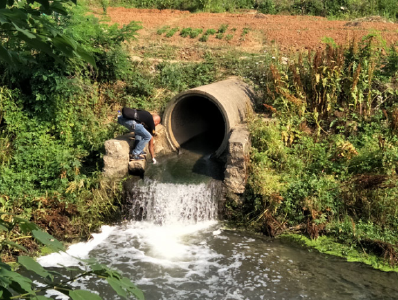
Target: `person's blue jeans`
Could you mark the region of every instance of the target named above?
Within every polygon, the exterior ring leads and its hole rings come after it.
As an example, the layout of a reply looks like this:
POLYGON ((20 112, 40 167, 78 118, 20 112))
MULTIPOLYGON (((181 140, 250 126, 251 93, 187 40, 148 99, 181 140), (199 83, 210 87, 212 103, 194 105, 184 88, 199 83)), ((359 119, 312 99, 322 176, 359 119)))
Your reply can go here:
POLYGON ((135 134, 135 138, 138 142, 135 147, 132 151, 133 156, 134 155, 138 155, 142 153, 145 147, 148 143, 151 140, 152 136, 145 128, 142 124, 136 122, 136 121, 124 118, 123 116, 119 116, 118 119, 118 123, 122 125, 127 128, 130 132, 134 132, 135 134))

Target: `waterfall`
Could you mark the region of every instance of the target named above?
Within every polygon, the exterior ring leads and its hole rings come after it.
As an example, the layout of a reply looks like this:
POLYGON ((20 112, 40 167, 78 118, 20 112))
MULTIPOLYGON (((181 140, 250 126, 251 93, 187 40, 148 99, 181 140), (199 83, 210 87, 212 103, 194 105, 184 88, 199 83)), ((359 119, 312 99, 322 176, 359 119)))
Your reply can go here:
POLYGON ((127 219, 134 220, 144 220, 159 225, 174 225, 179 224, 188 225, 217 219, 218 205, 222 191, 222 186, 220 181, 212 180, 206 183, 188 184, 162 183, 155 180, 146 179, 144 182, 136 182, 125 186, 125 196, 124 213, 127 219))

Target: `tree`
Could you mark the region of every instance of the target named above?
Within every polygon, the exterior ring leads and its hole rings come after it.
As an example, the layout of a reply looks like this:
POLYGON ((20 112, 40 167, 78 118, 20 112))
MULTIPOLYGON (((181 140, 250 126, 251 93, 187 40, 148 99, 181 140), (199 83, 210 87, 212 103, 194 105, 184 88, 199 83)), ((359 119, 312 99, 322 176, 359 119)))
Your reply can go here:
POLYGON ((0 60, 4 61, 10 66, 16 66, 30 62, 35 63, 35 58, 38 53, 43 52, 52 57, 56 63, 63 64, 64 57, 71 58, 76 57, 80 57, 95 67, 95 61, 92 56, 85 51, 78 43, 71 38, 63 34, 62 29, 59 25, 60 18, 68 15, 68 6, 76 4, 76 0, 0 0, 0 60))

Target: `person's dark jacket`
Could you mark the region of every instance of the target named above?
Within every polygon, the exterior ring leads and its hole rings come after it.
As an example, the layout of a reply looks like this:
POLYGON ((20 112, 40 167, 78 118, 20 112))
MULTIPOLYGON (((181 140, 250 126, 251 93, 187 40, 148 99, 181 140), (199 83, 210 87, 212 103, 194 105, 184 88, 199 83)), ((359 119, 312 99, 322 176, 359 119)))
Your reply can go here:
POLYGON ((153 136, 155 132, 155 126, 154 122, 153 117, 148 111, 136 109, 132 109, 127 107, 122 108, 122 113, 123 117, 131 120, 135 120, 137 122, 142 124, 147 129, 149 133, 153 136))

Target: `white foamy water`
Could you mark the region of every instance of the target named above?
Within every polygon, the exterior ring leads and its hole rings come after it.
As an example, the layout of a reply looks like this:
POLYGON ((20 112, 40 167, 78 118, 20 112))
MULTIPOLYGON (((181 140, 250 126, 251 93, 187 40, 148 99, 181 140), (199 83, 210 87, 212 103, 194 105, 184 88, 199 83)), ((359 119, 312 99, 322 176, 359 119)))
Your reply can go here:
POLYGON ((36 260, 44 267, 56 267, 60 265, 66 267, 79 265, 82 262, 78 259, 85 259, 89 258, 89 252, 94 249, 100 244, 106 240, 106 239, 116 227, 108 226, 101 226, 101 233, 93 234, 92 233, 93 239, 87 242, 83 242, 72 245, 68 248, 66 252, 53 253, 49 255, 40 257, 36 260))
MULTIPOLYGON (((150 261, 169 266, 174 258, 183 258, 190 255, 190 248, 184 244, 184 237, 194 234, 216 224, 217 206, 217 196, 219 191, 209 188, 209 184, 166 184, 148 180, 144 185, 137 186, 130 192, 134 192, 133 198, 127 197, 131 204, 129 208, 133 213, 138 212, 148 221, 127 223, 123 226, 102 226, 101 233, 93 234, 93 239, 85 243, 80 243, 70 246, 66 252, 55 253, 39 258, 38 262, 45 267, 68 266, 77 266, 82 264, 81 259, 89 259, 89 253, 108 240, 111 234, 113 238, 122 235, 130 240, 135 240, 142 247, 148 247, 149 255, 141 257, 144 261, 150 261)), ((139 249, 137 255, 141 256, 139 249)))
MULTIPOLYGON (((310 253, 305 249, 247 233, 224 230, 216 220, 218 191, 208 184, 187 185, 167 184, 150 181, 144 185, 136 186, 128 193, 129 214, 137 217, 143 221, 127 221, 117 226, 104 226, 101 233, 93 235, 91 242, 75 244, 69 248, 67 254, 54 254, 38 259, 43 266, 55 266, 59 264, 69 266, 83 264, 75 258, 96 258, 99 262, 114 268, 133 281, 144 292, 146 300, 191 300, 196 299, 229 300, 280 299, 378 299, 382 296, 386 299, 394 299, 398 292, 394 284, 398 279, 396 274, 385 274, 345 262, 338 258, 322 256, 316 253, 310 253)), ((103 281, 85 278, 81 278, 73 284, 82 288, 100 292, 102 298, 108 300, 119 299, 111 288, 107 288, 103 281)))
POLYGON ((183 184, 161 183, 147 179, 143 185, 136 185, 135 188, 127 192, 127 197, 126 201, 131 203, 130 212, 131 218, 135 219, 138 217, 157 224, 168 225, 172 225, 179 227, 217 219, 217 205, 220 195, 220 185, 213 182, 196 184, 183 184))

